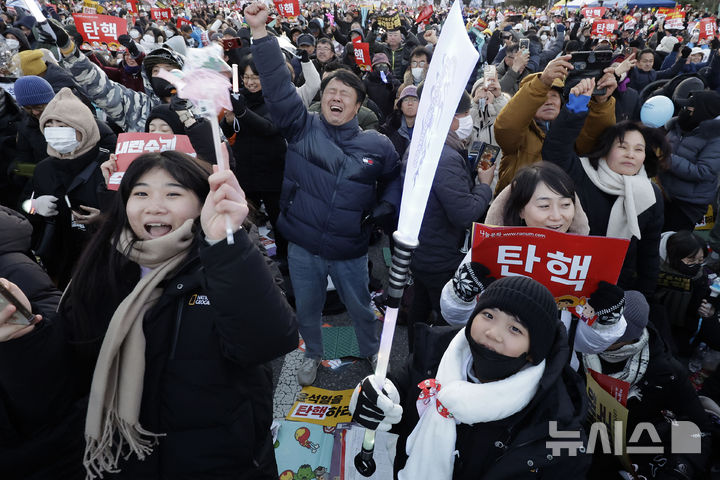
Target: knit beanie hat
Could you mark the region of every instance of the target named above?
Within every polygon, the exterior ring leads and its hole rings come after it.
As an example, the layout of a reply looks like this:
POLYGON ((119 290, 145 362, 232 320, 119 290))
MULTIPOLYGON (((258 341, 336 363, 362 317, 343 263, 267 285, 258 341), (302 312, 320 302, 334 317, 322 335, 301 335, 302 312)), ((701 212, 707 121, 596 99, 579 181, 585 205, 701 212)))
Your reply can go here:
POLYGON ((145 132, 148 132, 151 121, 156 118, 165 121, 171 128, 174 134, 178 135, 180 134, 184 135, 186 132, 184 125, 178 116, 176 112, 172 110, 168 104, 162 104, 153 108, 146 122, 145 132))
POLYGON ((632 342, 640 338, 644 329, 648 325, 649 309, 649 305, 643 294, 637 291, 630 290, 625 292, 624 296, 625 302, 624 316, 626 320, 627 324, 625 332, 618 340, 618 342, 632 342))
POLYGON ((23 75, 41 75, 47 70, 47 66, 43 58, 43 52, 39 50, 26 50, 18 53, 18 57, 23 75))
POLYGON ((41 105, 48 104, 55 96, 52 86, 44 79, 37 76, 30 75, 19 78, 15 83, 14 90, 17 103, 21 106, 36 105, 41 105))
POLYGON ((167 48, 160 48, 154 50, 147 54, 142 64, 148 79, 152 78, 152 70, 155 65, 162 64, 167 64, 177 69, 182 69, 185 60, 178 54, 167 48))
POLYGON ((40 130, 44 133, 45 126, 51 120, 60 121, 73 128, 80 133, 80 143, 74 151, 67 154, 61 154, 48 145, 47 149, 48 155, 63 159, 74 159, 86 153, 96 146, 100 139, 99 130, 95 118, 89 108, 79 99, 75 96, 69 88, 65 87, 58 92, 54 99, 47 105, 39 121, 40 130))
POLYGON ((559 322, 557 305, 550 291, 542 284, 530 278, 522 276, 512 276, 502 278, 490 284, 478 298, 478 302, 466 328, 470 330, 472 321, 479 312, 486 308, 496 308, 506 313, 515 315, 528 330, 530 339, 529 356, 533 365, 537 365, 549 355, 555 339, 557 323, 559 322))
POLYGON ((35 25, 37 21, 32 15, 28 15, 24 16, 19 20, 15 22, 14 26, 17 28, 23 26, 29 29, 32 29, 35 25))
POLYGON ((373 68, 376 64, 381 63, 390 64, 389 60, 386 54, 382 53, 376 53, 372 58, 371 66, 372 64, 373 68))
POLYGON ((671 35, 666 35, 661 39, 660 44, 656 47, 656 51, 667 53, 671 52, 675 44, 677 44, 679 40, 675 37, 671 35))
POLYGON ((586 303, 593 309, 599 323, 604 325, 617 323, 622 315, 625 302, 623 289, 617 286, 604 281, 598 283, 598 287, 591 295, 586 303))

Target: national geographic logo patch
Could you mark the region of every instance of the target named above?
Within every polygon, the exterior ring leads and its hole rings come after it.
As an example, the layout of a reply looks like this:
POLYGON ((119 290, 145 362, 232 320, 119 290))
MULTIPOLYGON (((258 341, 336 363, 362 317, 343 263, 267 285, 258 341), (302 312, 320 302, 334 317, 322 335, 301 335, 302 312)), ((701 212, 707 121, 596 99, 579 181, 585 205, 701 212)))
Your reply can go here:
POLYGON ((203 295, 193 294, 190 298, 188 305, 192 306, 195 305, 205 305, 209 306, 210 302, 207 296, 203 295))

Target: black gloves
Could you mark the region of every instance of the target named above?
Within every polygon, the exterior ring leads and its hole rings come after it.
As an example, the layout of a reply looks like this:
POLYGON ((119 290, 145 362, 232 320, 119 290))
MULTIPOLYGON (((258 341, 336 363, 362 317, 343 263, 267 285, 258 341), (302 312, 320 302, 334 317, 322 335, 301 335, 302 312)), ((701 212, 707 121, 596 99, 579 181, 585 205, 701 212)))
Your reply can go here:
POLYGON ((310 61, 309 54, 306 50, 301 50, 300 55, 301 64, 302 63, 306 63, 310 61))
POLYGON ((246 99, 242 93, 235 93, 230 95, 230 99, 232 104, 233 109, 233 113, 238 117, 242 117, 246 112, 247 107, 246 103, 246 99))
POLYGON ((692 51, 690 47, 686 46, 682 48, 681 53, 681 57, 685 59, 688 58, 692 51))
POLYGON ((495 277, 490 277, 488 268, 481 264, 476 262, 469 262, 460 265, 456 272, 452 281, 454 292, 458 298, 465 302, 470 302, 478 295, 482 293, 487 286, 495 280, 495 277))
POLYGON ((361 227, 369 223, 383 224, 391 219, 395 215, 396 211, 395 206, 390 203, 386 201, 382 201, 374 207, 371 213, 364 218, 361 223, 361 227))
POLYGON ((674 44, 672 50, 674 52, 678 52, 682 46, 683 45, 679 42, 678 42, 674 44))
POLYGON ((125 34, 118 37, 118 42, 127 49, 130 54, 133 58, 137 58, 140 56, 140 52, 135 43, 129 35, 125 34))
POLYGON ((48 23, 54 32, 57 39, 55 43, 63 50, 67 49, 71 44, 71 40, 67 33, 60 23, 52 19, 48 19, 48 23))
POLYGON ((192 109, 192 104, 189 100, 181 98, 177 95, 172 95, 170 103, 170 109, 176 112, 183 111, 188 111, 192 109))
POLYGON ((399 404, 400 400, 398 391, 390 380, 385 380, 381 395, 377 390, 374 379, 375 375, 367 376, 355 389, 350 400, 349 410, 352 414, 352 420, 364 427, 373 430, 388 431, 392 426, 401 420, 402 408, 399 404))
POLYGON ((38 29, 39 31, 37 36, 37 40, 39 43, 51 45, 56 45, 57 41, 51 34, 47 32, 42 29, 38 29))

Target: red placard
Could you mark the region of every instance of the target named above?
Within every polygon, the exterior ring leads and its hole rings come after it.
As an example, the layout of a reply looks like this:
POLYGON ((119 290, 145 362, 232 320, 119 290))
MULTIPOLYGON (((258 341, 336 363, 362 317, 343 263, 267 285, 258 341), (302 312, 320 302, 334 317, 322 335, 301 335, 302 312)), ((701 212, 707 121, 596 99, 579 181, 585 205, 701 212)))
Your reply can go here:
POLYGON ((125 19, 107 15, 91 14, 73 14, 73 16, 77 31, 80 33, 85 43, 80 47, 87 49, 95 48, 98 49, 104 49, 106 43, 109 50, 116 50, 124 48, 117 41, 119 35, 127 34, 127 24, 125 19))
POLYGON ((372 71, 371 60, 369 48, 369 43, 357 41, 353 42, 355 58, 356 63, 362 71, 372 71))
POLYGON ((579 305, 595 291, 600 281, 606 281, 615 285, 623 264, 629 240, 623 239, 577 235, 557 232, 549 229, 533 227, 493 227, 482 224, 475 224, 473 230, 472 261, 481 263, 489 269, 492 276, 501 277, 522 275, 530 277, 546 286, 556 299, 579 305))
POLYGON ((661 7, 657 9, 657 14, 663 15, 667 15, 671 13, 676 11, 676 9, 674 8, 665 7, 661 7))
POLYGON ((274 1, 275 8, 282 17, 290 18, 298 16, 300 13, 299 0, 282 0, 280 1, 274 1))
POLYGON ((195 156, 196 155, 188 136, 182 135, 145 133, 121 133, 118 137, 115 154, 116 155, 117 171, 111 175, 107 186, 108 190, 118 190, 120 184, 125 172, 132 161, 141 154, 175 150, 195 156))
POLYGON ((606 12, 606 7, 587 7, 582 9, 582 15, 587 18, 599 18, 603 17, 606 12))
POLYGON ((681 30, 685 28, 684 26, 685 12, 675 10, 667 15, 664 22, 664 29, 674 29, 681 30))
POLYGON ((595 371, 591 369, 588 369, 591 375, 601 388, 610 394, 620 403, 624 406, 627 406, 627 398, 630 386, 629 382, 627 382, 595 371))
POLYGON ((418 16, 416 20, 416 24, 424 23, 428 23, 434 11, 432 5, 430 4, 431 5, 426 5, 422 10, 418 16))
POLYGON ((618 25, 618 21, 609 19, 594 19, 592 27, 591 35, 597 37, 609 37, 613 36, 616 29, 618 25))
POLYGON ((711 17, 702 19, 698 24, 697 27, 699 30, 699 39, 710 39, 714 37, 716 33, 717 29, 716 19, 711 17))
POLYGON ((176 28, 180 29, 184 24, 191 25, 191 21, 187 19, 182 17, 178 17, 176 23, 176 28))
POLYGON ((636 19, 631 15, 626 15, 623 19, 624 24, 623 27, 624 30, 629 30, 634 29, 637 23, 636 19))
POLYGON ((137 0, 127 0, 127 2, 128 10, 133 13, 137 13, 137 0))
POLYGON ((172 14, 170 8, 151 8, 150 12, 152 20, 169 20, 172 14))

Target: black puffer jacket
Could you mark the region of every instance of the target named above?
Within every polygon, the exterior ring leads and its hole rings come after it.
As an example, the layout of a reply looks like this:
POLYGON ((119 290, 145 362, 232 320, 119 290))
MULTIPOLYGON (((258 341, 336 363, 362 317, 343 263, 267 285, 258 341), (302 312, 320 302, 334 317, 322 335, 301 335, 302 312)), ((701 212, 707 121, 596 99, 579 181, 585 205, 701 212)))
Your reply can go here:
POLYGON ((277 192, 281 190, 287 147, 285 140, 273 123, 261 91, 252 94, 244 88, 241 93, 246 97, 246 109, 244 114, 237 116, 237 133, 234 126, 229 124, 224 120, 220 123, 226 137, 230 138, 235 134, 235 140, 233 145, 238 181, 245 192, 277 192))
POLYGON ((461 262, 464 255, 460 250, 464 242, 466 229, 470 227, 474 221, 478 221, 483 218, 492 197, 492 190, 488 184, 476 184, 474 172, 470 170, 461 142, 455 133, 450 131, 442 150, 428 200, 419 235, 419 245, 413 253, 411 268, 425 272, 453 272, 461 262))
MULTIPOLYGON (((585 172, 577 155, 573 149, 573 144, 584 124, 588 113, 572 113, 567 108, 563 108, 551 127, 545 139, 542 150, 542 158, 559 166, 568 173, 575 183, 575 189, 588 218, 590 226, 590 235, 606 236, 610 214, 617 197, 602 191, 592 182, 585 172)), ((659 242, 664 219, 663 213, 664 207, 662 195, 659 188, 652 184, 656 200, 654 204, 638 216, 638 223, 642 238, 638 240, 635 236, 631 239, 617 285, 626 290, 637 290, 646 295, 651 295, 655 291, 659 270, 659 242)))
POLYGON ((5 207, 0 207, 0 260, 0 277, 5 278, 14 283, 22 290, 30 301, 33 312, 45 316, 55 312, 60 301, 61 293, 52 282, 44 270, 32 258, 30 249, 32 230, 30 223, 22 214, 5 207))
MULTIPOLYGON (((587 438, 582 427, 587 414, 587 400, 581 379, 568 365, 569 353, 568 342, 564 327, 559 322, 556 327, 556 336, 535 396, 526 407, 519 412, 503 420, 472 425, 461 424, 457 426, 456 447, 458 451, 452 479, 493 480, 538 479, 582 479, 590 464, 590 457, 581 453, 576 456, 563 455, 554 456, 546 443, 551 440, 549 422, 556 421, 558 431, 580 431, 580 439, 585 446, 587 438)), ((426 359, 438 360, 458 329, 436 328, 434 332, 440 332, 438 337, 426 343, 432 346, 431 351, 424 351, 421 358, 411 357, 408 370, 393 380, 402 396, 403 418, 394 431, 400 434, 396 452, 395 473, 402 469, 407 459, 405 447, 407 438, 418 421, 416 400, 420 390, 416 385, 436 372, 437 364, 430 366, 426 359)))
POLYGON ((18 198, 26 179, 19 178, 12 174, 13 166, 17 156, 17 143, 18 129, 23 118, 23 114, 10 93, 0 88, 0 94, 3 98, 4 110, 0 118, 0 152, 3 152, 0 161, 0 204, 10 206, 16 206, 18 198))
MULTIPOLYGON (((235 233, 235 244, 201 245, 176 275, 164 282, 165 290, 156 304, 148 311, 143 322, 146 364, 140 422, 149 431, 166 433, 146 461, 120 461, 121 473, 110 478, 145 479, 278 479, 269 427, 272 420, 272 376, 265 363, 296 348, 298 339, 294 314, 273 281, 260 253, 243 229, 235 233)), ((0 359, 19 368, 0 370, 0 387, 10 395, 5 409, 13 423, 0 422, 0 462, 4 478, 85 478, 66 475, 32 477, 33 472, 46 471, 53 461, 82 467, 84 408, 78 401, 86 396, 104 331, 119 301, 134 287, 141 275, 137 265, 128 261, 119 291, 106 294, 107 286, 97 285, 99 311, 108 313, 98 320, 99 338, 88 338, 73 328, 73 306, 64 302, 56 322, 43 322, 39 328, 23 337, 0 344, 0 359), (50 438, 56 438, 59 443, 47 445, 50 438), (65 455, 58 459, 56 451, 61 449, 65 455), (76 449, 68 449, 63 440, 76 449)))

